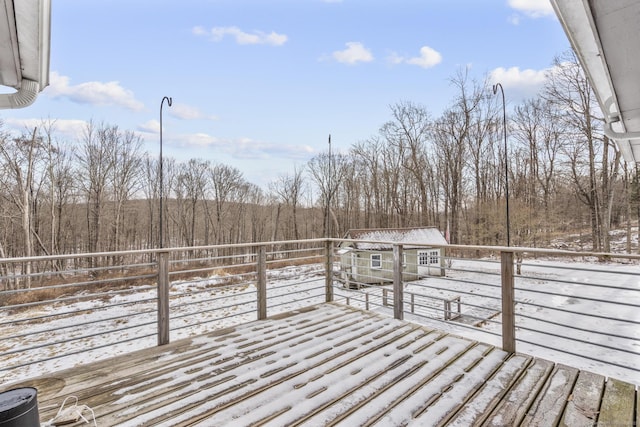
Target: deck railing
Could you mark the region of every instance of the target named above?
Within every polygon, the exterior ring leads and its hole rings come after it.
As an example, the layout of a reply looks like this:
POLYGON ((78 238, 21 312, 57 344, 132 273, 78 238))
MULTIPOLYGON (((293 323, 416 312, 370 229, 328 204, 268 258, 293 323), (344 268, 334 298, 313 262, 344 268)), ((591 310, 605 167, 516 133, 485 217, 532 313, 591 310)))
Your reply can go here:
POLYGON ((6 259, 0 259, 0 379, 11 381, 196 335, 315 304, 333 301, 380 313, 497 345, 510 352, 523 352, 640 384, 640 256, 505 247, 449 246, 445 248, 406 243, 370 242, 366 250, 356 248, 351 241, 336 238, 247 244, 6 259))
POLYGON ((640 256, 507 247, 450 246, 437 259, 443 271, 416 273, 420 260, 414 253, 429 248, 420 244, 388 245, 365 245, 374 249, 342 251, 338 257, 348 265, 339 266, 335 274, 338 283, 335 293, 336 300, 364 309, 385 312, 399 319, 405 319, 500 346, 507 351, 525 353, 631 381, 640 384, 640 256), (382 252, 381 269, 366 268, 366 260, 374 256, 378 260, 382 252), (353 271, 354 257, 359 258, 357 275, 353 271))

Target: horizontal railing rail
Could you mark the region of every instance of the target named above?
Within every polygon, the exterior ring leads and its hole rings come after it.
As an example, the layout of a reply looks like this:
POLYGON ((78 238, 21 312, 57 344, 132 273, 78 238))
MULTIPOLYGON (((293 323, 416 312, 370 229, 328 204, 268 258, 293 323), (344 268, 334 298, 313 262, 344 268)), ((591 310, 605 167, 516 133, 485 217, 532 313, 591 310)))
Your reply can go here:
POLYGON ((337 266, 334 272, 335 300, 364 309, 377 311, 497 345, 510 352, 518 351, 608 375, 640 382, 640 286, 639 255, 507 247, 491 247, 452 245, 443 246, 414 243, 364 242, 351 240, 339 242, 340 248, 336 253, 337 266), (438 255, 438 269, 420 266, 416 252, 429 249, 443 249, 438 255), (378 267, 374 269, 370 261, 373 256, 378 267))
POLYGON ((0 259, 0 376, 6 381, 17 380, 41 373, 168 342, 319 303, 335 301, 498 345, 508 352, 518 351, 640 383, 640 285, 637 255, 509 247, 464 246, 335 239, 316 239, 255 243, 0 259))
POLYGON ((156 345, 162 345, 174 340, 266 317, 277 313, 324 302, 326 291, 326 239, 160 249, 149 251, 127 251, 0 259, 0 382, 10 381, 156 345), (264 312, 258 313, 258 300, 264 312))

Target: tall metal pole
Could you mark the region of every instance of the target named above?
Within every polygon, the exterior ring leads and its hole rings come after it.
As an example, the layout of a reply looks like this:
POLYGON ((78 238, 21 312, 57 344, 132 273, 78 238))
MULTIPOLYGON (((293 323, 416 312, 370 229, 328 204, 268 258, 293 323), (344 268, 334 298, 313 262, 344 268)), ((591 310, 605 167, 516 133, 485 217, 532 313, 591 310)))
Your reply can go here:
POLYGON ((160 230, 159 237, 160 243, 159 241, 160 248, 164 248, 164 236, 163 232, 164 228, 163 223, 163 207, 164 189, 163 166, 163 135, 162 114, 164 101, 166 100, 169 107, 171 107, 172 103, 172 98, 166 96, 162 98, 160 109, 160 148, 159 171, 160 188, 159 211, 159 226, 160 230))
POLYGON ((506 206, 506 230, 507 246, 510 246, 510 223, 509 200, 508 166, 509 158, 508 153, 507 136, 506 113, 506 107, 504 91, 501 83, 497 83, 493 85, 493 95, 497 94, 497 90, 499 86, 502 95, 503 117, 503 135, 504 139, 505 159, 505 184, 506 206))
POLYGON ((331 193, 331 162, 332 158, 331 147, 331 136, 329 133, 328 140, 329 148, 328 171, 328 183, 327 200, 326 223, 326 228, 327 238, 331 238, 331 226, 330 215, 331 193))

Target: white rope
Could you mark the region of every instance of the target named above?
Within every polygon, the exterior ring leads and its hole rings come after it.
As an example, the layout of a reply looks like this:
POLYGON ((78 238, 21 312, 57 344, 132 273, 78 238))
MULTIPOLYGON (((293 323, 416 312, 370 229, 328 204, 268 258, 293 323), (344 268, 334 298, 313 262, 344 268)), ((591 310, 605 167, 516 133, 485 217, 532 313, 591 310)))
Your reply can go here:
POLYGON ((83 415, 84 410, 91 413, 94 427, 97 427, 96 417, 94 411, 86 405, 78 405, 78 397, 70 395, 66 397, 63 401, 55 417, 40 426, 45 427, 59 426, 74 423, 82 420, 88 424, 92 423, 83 415), (75 399, 75 402, 71 405, 65 407, 68 399, 75 399))

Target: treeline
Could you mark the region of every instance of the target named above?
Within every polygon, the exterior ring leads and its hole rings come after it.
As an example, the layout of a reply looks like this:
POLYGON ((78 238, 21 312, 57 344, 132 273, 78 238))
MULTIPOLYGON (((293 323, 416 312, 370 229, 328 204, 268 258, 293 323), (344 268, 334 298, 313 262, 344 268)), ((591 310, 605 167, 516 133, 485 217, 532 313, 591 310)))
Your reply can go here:
MULTIPOLYGON (((440 115, 433 117, 426 107, 406 100, 390 106, 390 118, 373 137, 354 143, 346 153, 321 153, 292 173, 279 176, 264 189, 247 181, 239 169, 200 158, 182 162, 164 158, 164 246, 186 246, 324 237, 328 231, 336 238, 353 228, 401 227, 432 225, 449 230, 452 243, 502 245, 506 243, 506 193, 509 188, 511 245, 548 247, 557 235, 589 229, 592 250, 610 251, 610 227, 628 227, 628 250, 632 251, 631 224, 639 219, 638 169, 623 162, 614 143, 603 136, 603 120, 592 91, 573 54, 569 53, 555 59, 541 94, 509 109, 507 127, 507 147, 504 142, 502 99, 487 82, 474 81, 463 70, 450 79, 458 94, 440 115)), ((48 121, 22 135, 0 134, 0 257, 155 248, 159 246, 159 166, 157 158, 143 152, 140 136, 111 124, 89 122, 78 141, 65 141, 56 136, 55 121, 48 121)))

